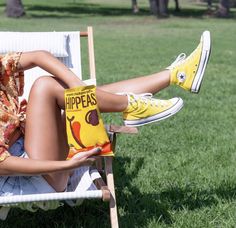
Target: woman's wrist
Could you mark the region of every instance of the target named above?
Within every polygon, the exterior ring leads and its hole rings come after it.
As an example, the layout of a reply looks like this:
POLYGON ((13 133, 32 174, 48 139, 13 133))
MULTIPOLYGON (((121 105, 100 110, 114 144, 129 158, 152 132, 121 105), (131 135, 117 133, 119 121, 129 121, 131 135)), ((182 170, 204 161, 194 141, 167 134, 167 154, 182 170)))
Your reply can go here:
POLYGON ((74 159, 68 159, 70 160, 63 161, 62 167, 63 165, 62 169, 67 170, 71 170, 79 167, 79 163, 81 162, 79 162, 74 159))

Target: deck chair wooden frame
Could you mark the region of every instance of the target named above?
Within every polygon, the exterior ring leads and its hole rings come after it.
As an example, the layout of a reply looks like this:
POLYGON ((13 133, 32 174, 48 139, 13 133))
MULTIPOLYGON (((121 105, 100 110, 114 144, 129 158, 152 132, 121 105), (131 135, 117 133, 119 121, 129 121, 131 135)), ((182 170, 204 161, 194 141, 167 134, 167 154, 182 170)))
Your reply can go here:
MULTIPOLYGON (((32 195, 10 196, 4 197, 0 197, 0 206, 15 204, 23 202, 32 202, 52 200, 82 199, 96 198, 100 198, 104 201, 109 201, 111 227, 115 228, 119 227, 118 223, 117 204, 116 205, 115 189, 113 173, 112 165, 113 161, 113 157, 103 157, 97 161, 96 165, 97 170, 101 172, 105 175, 105 181, 100 177, 94 180, 94 182, 98 190, 90 192, 86 192, 81 194, 72 192, 38 194, 32 195)), ((96 74, 95 61, 94 48, 93 31, 92 27, 88 27, 87 31, 83 31, 79 33, 79 37, 87 38, 88 48, 89 74, 89 83, 96 84, 96 74)), ((116 137, 116 133, 137 133, 137 129, 123 126, 119 126, 109 125, 111 126, 106 126, 109 133, 109 136, 112 143, 113 151, 115 151, 116 137)), ((78 76, 81 72, 81 68, 80 72, 76 72, 78 76)), ((1 31, 0 36, 4 34, 1 31)), ((75 31, 71 33, 76 33, 75 31)), ((26 92, 29 93, 29 91, 26 92)), ((27 95, 24 96, 27 97, 27 95)))

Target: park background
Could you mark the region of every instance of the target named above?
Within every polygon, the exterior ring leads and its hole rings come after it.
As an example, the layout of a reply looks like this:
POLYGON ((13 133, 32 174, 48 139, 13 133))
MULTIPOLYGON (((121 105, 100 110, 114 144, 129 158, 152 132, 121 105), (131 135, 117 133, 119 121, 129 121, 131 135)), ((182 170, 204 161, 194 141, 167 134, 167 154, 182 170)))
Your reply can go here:
MULTIPOLYGON (((218 18, 208 12, 206 2, 185 0, 180 0, 180 12, 174 12, 174 1, 169 1, 169 16, 163 19, 150 14, 148 0, 139 0, 139 13, 133 14, 131 8, 131 2, 127 0, 52 0, 48 1, 24 0, 25 17, 17 18, 8 18, 5 14, 5 1, 0 0, 0 31, 58 31, 85 30, 88 25, 93 26, 94 33, 96 64, 98 84, 102 84, 155 72, 163 69, 171 63, 180 52, 190 53, 198 44, 201 33, 205 30, 210 30, 212 37, 212 54, 206 72, 204 82, 199 95, 191 94, 176 87, 172 86, 159 93, 154 97, 166 99, 176 96, 182 97, 185 105, 182 111, 173 117, 160 123, 139 128, 139 134, 134 136, 120 135, 118 139, 114 168, 120 227, 236 227, 236 130, 235 126, 236 90, 236 73, 235 69, 236 59, 236 12, 234 7, 230 8, 230 16, 226 19, 218 18)), ((32 213, 15 209, 10 212, 8 219, 4 222, 0 222, 0 227, 109 227, 109 221, 108 204, 97 201, 85 201, 81 207, 73 208, 65 206, 54 211, 32 213)), ((106 123, 122 124, 121 114, 105 114, 104 118, 106 123)), ((213 1, 213 8, 219 4, 213 1)), ((88 73, 85 67, 84 74, 88 73)))

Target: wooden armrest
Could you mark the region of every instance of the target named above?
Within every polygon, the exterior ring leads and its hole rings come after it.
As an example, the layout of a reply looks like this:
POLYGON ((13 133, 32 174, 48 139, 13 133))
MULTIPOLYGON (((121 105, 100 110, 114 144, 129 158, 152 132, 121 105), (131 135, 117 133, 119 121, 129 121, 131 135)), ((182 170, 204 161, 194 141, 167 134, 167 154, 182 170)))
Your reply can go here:
POLYGON ((135 127, 120 126, 114 125, 110 125, 108 126, 108 130, 109 132, 120 133, 135 134, 139 133, 138 132, 138 129, 135 127))

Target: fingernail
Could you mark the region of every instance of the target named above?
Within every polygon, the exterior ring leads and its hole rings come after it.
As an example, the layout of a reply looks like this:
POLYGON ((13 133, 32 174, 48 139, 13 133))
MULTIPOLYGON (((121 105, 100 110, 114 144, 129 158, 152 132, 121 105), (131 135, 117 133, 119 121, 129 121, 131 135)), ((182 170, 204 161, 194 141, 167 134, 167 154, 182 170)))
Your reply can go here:
POLYGON ((96 148, 97 153, 98 152, 101 152, 103 150, 101 149, 103 148, 100 147, 96 148))

